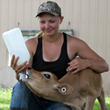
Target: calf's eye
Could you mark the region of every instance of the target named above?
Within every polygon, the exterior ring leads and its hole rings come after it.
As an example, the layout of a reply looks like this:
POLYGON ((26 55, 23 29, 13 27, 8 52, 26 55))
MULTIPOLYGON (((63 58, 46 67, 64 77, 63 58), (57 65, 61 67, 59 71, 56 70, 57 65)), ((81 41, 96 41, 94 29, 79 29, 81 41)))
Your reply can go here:
POLYGON ((66 88, 64 86, 61 90, 62 92, 66 92, 66 88))
POLYGON ((48 74, 44 74, 44 76, 48 79, 50 79, 50 75, 48 74))

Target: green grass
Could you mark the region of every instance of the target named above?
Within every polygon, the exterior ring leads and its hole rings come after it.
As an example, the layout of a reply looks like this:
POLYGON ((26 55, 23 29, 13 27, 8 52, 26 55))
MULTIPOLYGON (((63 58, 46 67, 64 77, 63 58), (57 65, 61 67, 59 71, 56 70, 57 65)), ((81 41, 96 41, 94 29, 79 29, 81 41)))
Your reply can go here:
POLYGON ((1 89, 0 87, 0 110, 9 110, 10 101, 11 95, 12 88, 11 90, 11 88, 7 89, 1 89))
MULTIPOLYGON (((110 97, 107 97, 106 95, 105 100, 106 106, 108 109, 109 110, 110 110, 110 97)), ((94 110, 100 110, 100 105, 97 99, 96 99, 93 109, 94 110)))
MULTIPOLYGON (((9 110, 10 101, 11 95, 12 88, 11 90, 11 88, 7 89, 1 89, 0 87, 0 110, 9 110)), ((105 97, 106 106, 108 109, 109 110, 110 110, 110 97, 105 96, 107 97, 105 97)), ((99 100, 96 100, 94 106, 93 110, 100 110, 100 105, 98 101, 99 100)))

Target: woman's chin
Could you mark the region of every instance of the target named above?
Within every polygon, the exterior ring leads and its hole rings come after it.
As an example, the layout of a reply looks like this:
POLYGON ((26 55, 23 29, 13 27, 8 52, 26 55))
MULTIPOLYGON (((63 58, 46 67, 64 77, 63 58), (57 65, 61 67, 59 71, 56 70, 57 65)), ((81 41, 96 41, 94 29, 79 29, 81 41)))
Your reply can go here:
POLYGON ((46 32, 45 34, 48 36, 51 36, 55 33, 51 32, 46 32))

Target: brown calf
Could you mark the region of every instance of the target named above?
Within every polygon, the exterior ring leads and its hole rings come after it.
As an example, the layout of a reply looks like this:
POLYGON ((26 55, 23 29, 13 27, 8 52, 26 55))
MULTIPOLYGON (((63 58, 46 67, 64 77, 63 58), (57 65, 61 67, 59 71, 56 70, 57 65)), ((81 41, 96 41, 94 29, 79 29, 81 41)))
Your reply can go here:
POLYGON ((90 69, 86 69, 77 73, 73 74, 71 73, 73 72, 69 72, 59 80, 57 78, 55 75, 49 72, 40 72, 32 69, 28 71, 28 75, 29 77, 24 81, 30 89, 33 93, 34 92, 37 96, 42 97, 46 99, 54 101, 61 102, 68 105, 72 107, 72 106, 76 108, 78 110, 84 110, 85 107, 85 110, 92 110, 93 108, 94 102, 96 98, 99 100, 101 106, 101 110, 108 110, 105 105, 104 91, 103 91, 101 74, 98 74, 94 72, 90 69))

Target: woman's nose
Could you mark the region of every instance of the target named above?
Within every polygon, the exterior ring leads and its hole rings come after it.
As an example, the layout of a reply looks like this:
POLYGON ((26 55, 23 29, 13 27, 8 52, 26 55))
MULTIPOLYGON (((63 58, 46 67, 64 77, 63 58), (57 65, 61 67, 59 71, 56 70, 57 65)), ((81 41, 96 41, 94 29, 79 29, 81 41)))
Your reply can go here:
POLYGON ((45 28, 49 28, 49 23, 46 23, 45 26, 45 28))

